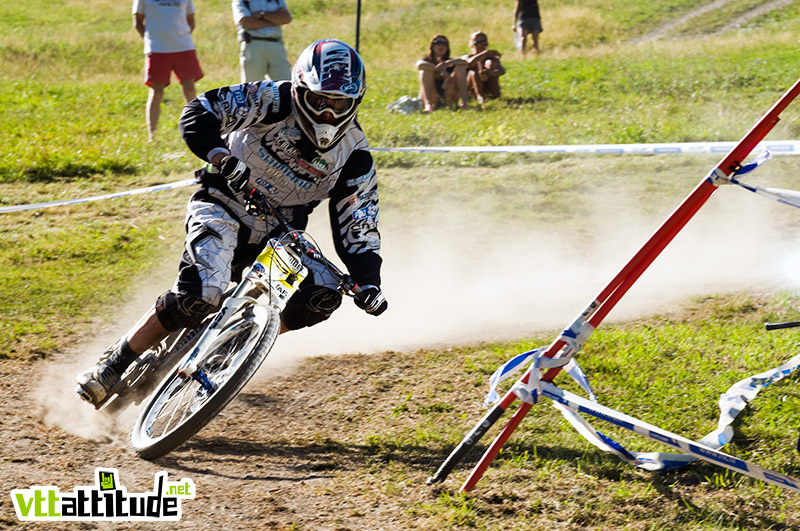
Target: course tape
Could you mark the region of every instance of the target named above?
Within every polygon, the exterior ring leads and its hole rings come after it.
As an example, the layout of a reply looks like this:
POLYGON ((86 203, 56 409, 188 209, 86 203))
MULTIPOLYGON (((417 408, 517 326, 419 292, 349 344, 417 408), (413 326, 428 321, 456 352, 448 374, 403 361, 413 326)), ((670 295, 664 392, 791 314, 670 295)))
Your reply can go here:
POLYGON ((185 180, 138 189, 84 198, 20 205, 16 205, 0 208, 0 213, 5 213, 59 206, 69 205, 101 200, 111 199, 139 194, 147 193, 189 186, 198 182, 193 178, 185 180))
MULTIPOLYGON (((374 152, 421 153, 574 153, 651 155, 656 154, 684 154, 727 153, 737 144, 733 142, 691 142, 686 143, 620 144, 566 145, 514 146, 460 146, 438 147, 410 147, 368 148, 374 152)), ((4 207, 0 207, 0 214, 96 201, 177 188, 191 185, 195 183, 194 179, 187 180, 128 191, 83 198, 4 207)), ((800 154, 800 141, 766 141, 760 143, 757 147, 770 150, 775 154, 800 154)))
MULTIPOLYGON (((606 154, 685 154, 726 153, 736 146, 737 142, 692 142, 688 143, 619 144, 567 145, 515 146, 479 146, 475 147, 461 146, 439 147, 414 147, 370 148, 370 151, 379 152, 428 153, 447 153, 466 152, 489 153, 583 153, 606 154)), ((800 154, 800 141, 767 141, 759 143, 757 147, 768 149, 776 154, 800 154)))

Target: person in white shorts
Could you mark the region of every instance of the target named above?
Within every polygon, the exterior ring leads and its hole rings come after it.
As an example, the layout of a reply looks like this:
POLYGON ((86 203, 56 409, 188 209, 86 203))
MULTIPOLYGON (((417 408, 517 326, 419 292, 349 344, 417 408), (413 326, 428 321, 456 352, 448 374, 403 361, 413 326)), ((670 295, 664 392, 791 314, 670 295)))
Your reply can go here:
POLYGON ((240 53, 241 82, 260 81, 266 79, 275 81, 291 79, 291 68, 283 41, 281 26, 290 23, 292 18, 284 0, 232 0, 233 17, 238 29, 238 38, 241 44, 240 53))

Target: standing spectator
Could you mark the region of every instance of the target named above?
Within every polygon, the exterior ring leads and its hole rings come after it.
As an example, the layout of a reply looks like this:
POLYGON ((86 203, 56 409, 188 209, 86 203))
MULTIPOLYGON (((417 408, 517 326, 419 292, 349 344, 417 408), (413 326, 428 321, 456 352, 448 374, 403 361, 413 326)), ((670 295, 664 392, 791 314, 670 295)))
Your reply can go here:
POLYGON ((291 22, 292 18, 284 0, 232 0, 233 17, 238 29, 238 38, 241 43, 240 54, 241 82, 261 81, 265 79, 276 81, 291 79, 291 68, 282 39, 282 30, 280 26, 291 22))
POLYGON ((430 41, 429 54, 417 62, 416 66, 419 71, 420 97, 424 103, 424 112, 432 112, 443 102, 454 107, 460 98, 461 102, 458 108, 467 109, 468 95, 466 77, 466 61, 460 58, 451 59, 448 39, 443 35, 437 35, 430 41))
POLYGON ((526 55, 527 36, 530 35, 532 39, 532 47, 538 55, 540 53, 539 42, 539 36, 542 31, 541 19, 538 4, 538 0, 516 0, 514 15, 514 21, 512 25, 512 31, 516 32, 519 39, 522 56, 526 55))
POLYGON ((477 30, 470 35, 470 44, 471 52, 462 57, 467 63, 467 80, 470 94, 474 96, 481 105, 487 99, 495 99, 500 97, 500 90, 499 77, 505 74, 505 70, 500 61, 501 54, 496 50, 488 50, 488 39, 485 33, 480 30, 477 30))
POLYGON ((203 75, 196 53, 191 33, 195 27, 195 13, 193 0, 133 0, 134 27, 144 40, 144 52, 146 56, 145 83, 149 88, 146 113, 149 140, 153 142, 159 118, 165 88, 169 85, 171 72, 174 72, 181 85, 182 92, 186 103, 196 97, 195 82, 201 79, 203 75))

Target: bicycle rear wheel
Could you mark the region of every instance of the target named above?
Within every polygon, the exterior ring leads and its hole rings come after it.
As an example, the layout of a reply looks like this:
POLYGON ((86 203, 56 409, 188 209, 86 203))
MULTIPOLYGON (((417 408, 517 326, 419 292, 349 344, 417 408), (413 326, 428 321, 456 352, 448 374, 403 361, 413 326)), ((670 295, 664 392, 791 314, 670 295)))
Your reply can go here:
POLYGON ((197 353, 197 359, 202 360, 194 377, 185 379, 176 372, 165 378, 141 411, 131 433, 131 447, 143 459, 153 459, 162 456, 176 448, 194 435, 216 416, 241 390, 254 374, 266 357, 273 345, 280 329, 280 320, 277 310, 270 306, 252 305, 240 310, 238 314, 232 317, 205 351, 197 353))

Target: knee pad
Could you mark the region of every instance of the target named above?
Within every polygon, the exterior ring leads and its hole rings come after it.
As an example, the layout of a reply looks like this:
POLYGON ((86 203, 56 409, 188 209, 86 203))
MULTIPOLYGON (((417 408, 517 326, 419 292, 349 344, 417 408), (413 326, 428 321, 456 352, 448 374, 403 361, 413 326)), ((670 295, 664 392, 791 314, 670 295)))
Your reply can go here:
POLYGON ((182 294, 176 294, 170 290, 159 297, 156 303, 156 316, 164 327, 169 331, 173 331, 185 328, 193 328, 199 325, 205 317, 217 309, 219 305, 214 305, 194 296, 182 294))
POLYGON ((322 286, 314 285, 308 288, 299 290, 288 300, 282 315, 283 324, 290 330, 294 330, 315 325, 329 318, 334 311, 341 305, 342 296, 338 291, 322 286))

